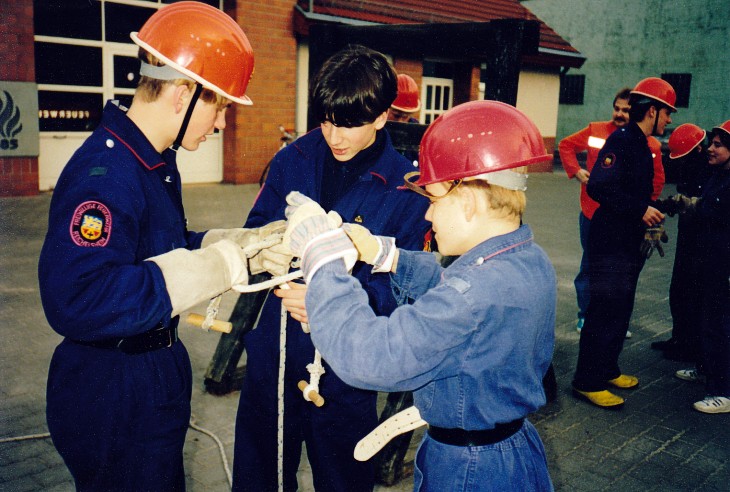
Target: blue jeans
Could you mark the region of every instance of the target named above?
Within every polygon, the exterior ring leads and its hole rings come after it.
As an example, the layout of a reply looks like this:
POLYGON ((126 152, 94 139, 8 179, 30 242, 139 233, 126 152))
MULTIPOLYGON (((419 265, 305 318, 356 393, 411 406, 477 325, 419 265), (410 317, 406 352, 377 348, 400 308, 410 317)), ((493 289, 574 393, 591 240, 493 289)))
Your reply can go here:
POLYGON ((515 490, 530 492, 549 492, 554 490, 549 475, 544 447, 534 426, 527 419, 522 428, 512 436, 495 444, 480 446, 454 446, 441 443, 432 439, 426 432, 417 453, 414 474, 414 492, 420 492, 485 492, 515 490))
POLYGON ((579 215, 579 236, 583 252, 580 265, 579 271, 575 278, 574 283, 576 291, 578 307, 578 318, 585 318, 590 297, 588 275, 588 239, 591 221, 581 212, 579 215))

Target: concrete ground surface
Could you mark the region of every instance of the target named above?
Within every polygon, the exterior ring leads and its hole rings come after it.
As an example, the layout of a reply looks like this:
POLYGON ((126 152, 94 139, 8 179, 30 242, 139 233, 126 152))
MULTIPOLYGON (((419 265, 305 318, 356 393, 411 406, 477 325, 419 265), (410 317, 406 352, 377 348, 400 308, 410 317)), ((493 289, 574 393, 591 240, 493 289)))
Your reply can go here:
MULTIPOLYGON (((577 222, 578 206, 578 185, 557 168, 554 173, 530 175, 526 221, 533 227, 537 241, 548 252, 558 275, 558 304, 554 361, 559 387, 558 399, 530 417, 544 441, 556 491, 730 491, 730 414, 707 415, 691 410, 691 403, 704 395, 702 385, 679 381, 672 373, 688 365, 666 360, 648 346, 651 342, 668 338, 672 327, 667 297, 676 237, 676 219, 666 220, 670 241, 666 246, 666 257, 652 256, 641 275, 631 327, 634 337, 626 341, 620 361, 623 372, 639 376, 639 389, 619 392, 628 399, 623 411, 603 411, 571 397, 570 382, 576 361, 579 335, 575 332, 576 305, 573 281, 580 259, 577 222)), ((45 193, 35 197, 0 198, 0 491, 73 491, 73 481, 48 437, 11 441, 7 439, 47 433, 45 414, 45 386, 49 360, 60 338, 47 324, 39 300, 36 266, 45 231, 51 194, 45 193)), ((204 392, 203 377, 219 337, 182 323, 180 333, 192 359, 195 383, 191 404, 196 423, 221 440, 227 462, 232 463, 235 418, 239 392, 217 397, 204 392)), ((191 231, 242 225, 256 193, 256 185, 185 185, 183 193, 191 231)), ((190 429, 184 451, 188 490, 193 492, 229 490, 219 446, 209 435, 190 429)), ((303 458, 300 473, 300 490, 312 491, 311 472, 303 458)), ((412 478, 391 487, 377 486, 379 492, 412 490, 412 478)), ((230 292, 224 296, 221 318, 227 318, 237 297, 230 292)), ((409 457, 413 457, 418 440, 414 437, 409 457)), ((663 195, 673 193, 673 185, 668 185, 663 195)), ((193 310, 204 313, 205 304, 193 310)))

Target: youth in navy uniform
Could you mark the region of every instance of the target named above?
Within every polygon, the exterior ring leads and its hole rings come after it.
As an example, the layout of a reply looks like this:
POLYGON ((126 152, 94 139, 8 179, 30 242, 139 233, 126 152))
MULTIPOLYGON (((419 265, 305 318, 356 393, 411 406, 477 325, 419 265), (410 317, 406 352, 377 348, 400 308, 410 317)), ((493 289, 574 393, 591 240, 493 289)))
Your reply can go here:
MULTIPOLYGON (((388 108, 397 95, 396 73, 381 53, 359 46, 336 53, 322 66, 310 87, 311 110, 321 125, 280 151, 273 159, 267 180, 248 217, 245 227, 258 227, 283 217, 289 191, 297 190, 317 201, 326 211, 335 210, 345 220, 362 224, 378 233, 395 237, 405 249, 423 249, 424 237, 429 228, 423 216, 429 201, 400 188, 405 174, 413 169, 412 165, 395 150, 384 127, 388 108)), ((299 380, 310 380, 306 365, 313 362, 314 350, 309 334, 302 331, 300 322, 306 322, 304 303, 305 286, 290 282, 291 290, 277 290, 292 315, 287 318, 286 367, 284 402, 283 486, 286 491, 298 489, 296 477, 303 441, 306 445, 315 488, 319 491, 370 491, 374 485, 374 471, 371 464, 356 461, 353 457, 354 445, 377 425, 376 392, 352 388, 341 380, 327 363, 319 385, 326 404, 319 408, 304 399, 297 386, 299 380)), ((256 329, 246 334, 247 364, 236 423, 233 490, 263 492, 277 490, 277 384, 281 299, 270 295, 264 306, 256 329)), ((395 307, 387 277, 372 274, 367 266, 359 265, 354 272, 367 291, 370 304, 378 314, 389 314, 395 307)))
POLYGON ((415 406, 429 426, 415 457, 414 491, 457 491, 552 490, 544 448, 537 432, 525 417, 546 403, 541 381, 550 363, 554 341, 556 274, 547 256, 535 242, 529 226, 520 224, 525 204, 526 176, 512 169, 551 159, 533 122, 513 107, 496 101, 473 101, 452 108, 432 123, 422 139, 420 154, 421 171, 417 182, 407 184, 432 201, 425 218, 432 222, 439 248, 445 254, 459 257, 445 269, 432 254, 396 249, 397 239, 373 236, 367 229, 347 223, 348 236, 342 229, 332 229, 323 210, 301 194, 289 195, 287 236, 294 254, 302 257, 302 267, 308 286, 306 305, 314 343, 344 380, 357 387, 386 391, 413 390, 415 406), (347 274, 347 267, 357 256, 389 279, 400 306, 388 316, 377 315, 367 304, 367 296, 357 279, 347 274))
POLYGON ((709 163, 715 170, 707 182, 699 199, 680 194, 672 197, 680 207, 680 212, 690 212, 699 223, 703 240, 701 251, 702 271, 702 345, 701 366, 696 369, 684 369, 677 372, 677 376, 684 380, 697 381, 705 380, 705 397, 692 405, 695 410, 705 413, 730 413, 730 203, 730 119, 713 129, 710 134, 710 143, 707 151, 709 163))
POLYGON ((44 311, 52 328, 65 337, 52 356, 47 385, 47 422, 53 441, 81 491, 177 491, 185 489, 182 451, 190 415, 191 369, 188 353, 177 336, 178 315, 200 302, 211 298, 247 280, 247 262, 241 248, 284 226, 283 222, 261 230, 217 230, 206 233, 187 232, 181 193, 180 177, 171 145, 193 151, 216 129, 225 128, 225 109, 230 103, 251 104, 245 93, 253 68, 253 53, 244 32, 229 16, 210 6, 196 2, 181 2, 159 9, 131 39, 140 46, 141 78, 129 111, 110 101, 106 106, 99 126, 65 166, 52 197, 48 230, 39 261, 39 282, 44 311), (222 49, 231 63, 219 63, 222 49))
POLYGON ((658 226, 665 217, 654 205, 652 199, 653 183, 653 156, 647 141, 647 136, 663 134, 665 126, 671 122, 671 112, 675 111, 676 94, 671 85, 661 79, 650 77, 639 82, 631 93, 630 124, 615 131, 609 136, 599 154, 587 186, 587 193, 600 204, 592 219, 589 237, 589 278, 590 300, 584 327, 581 331, 578 360, 573 382, 574 395, 602 408, 619 409, 625 404, 623 398, 610 392, 608 388, 630 389, 638 386, 638 378, 620 373, 618 360, 631 317, 638 278, 647 256, 647 251, 642 249, 647 228, 658 226))
MULTIPOLYGON (((702 295, 701 252, 704 239, 697 218, 690 214, 681 214, 678 218, 675 257, 669 291, 669 302, 673 325, 671 339, 651 343, 651 349, 662 350, 665 358, 672 360, 691 362, 698 362, 701 351, 701 315, 702 295)), ((677 192, 689 197, 700 197, 710 174, 707 156, 703 148, 706 132, 695 124, 685 123, 677 127, 671 134, 668 144, 670 150, 669 158, 675 162, 678 177, 676 186, 677 192)), ((671 210, 672 199, 667 199, 658 208, 672 217, 675 211, 671 210)))

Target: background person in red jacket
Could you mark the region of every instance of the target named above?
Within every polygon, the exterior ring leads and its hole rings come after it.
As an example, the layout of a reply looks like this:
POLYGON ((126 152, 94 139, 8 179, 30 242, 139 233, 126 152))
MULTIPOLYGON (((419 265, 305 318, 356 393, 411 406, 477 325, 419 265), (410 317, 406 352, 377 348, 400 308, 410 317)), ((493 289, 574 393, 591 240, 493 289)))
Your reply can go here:
MULTIPOLYGON (((579 270, 574 281, 577 297, 578 309, 576 329, 581 332, 589 300, 587 252, 587 241, 590 228, 590 222, 599 204, 587 194, 586 187, 595 161, 608 136, 616 130, 628 124, 630 107, 629 100, 631 88, 625 87, 617 92, 613 101, 613 112, 611 121, 592 122, 585 128, 561 140, 558 147, 561 162, 569 178, 575 178, 581 185, 580 196, 579 235, 583 253, 579 270), (576 156, 583 152, 587 152, 585 168, 581 167, 576 156)), ((658 199, 664 186, 665 176, 662 160, 660 142, 653 137, 648 137, 648 142, 654 158, 654 174, 652 199, 658 199)), ((629 330, 625 336, 629 339, 632 335, 629 330)))

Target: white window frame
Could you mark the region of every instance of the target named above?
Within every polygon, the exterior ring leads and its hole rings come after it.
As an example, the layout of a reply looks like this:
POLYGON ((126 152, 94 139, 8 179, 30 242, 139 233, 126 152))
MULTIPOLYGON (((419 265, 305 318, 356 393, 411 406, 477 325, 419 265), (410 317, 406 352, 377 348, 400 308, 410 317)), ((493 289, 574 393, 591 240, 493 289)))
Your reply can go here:
POLYGON ((453 80, 449 79, 432 77, 423 77, 422 82, 421 94, 422 108, 421 107, 419 122, 424 125, 427 121, 432 122, 439 116, 452 107, 453 103, 453 80), (435 110, 437 94, 440 99, 440 108, 435 110), (448 88, 449 98, 444 98, 444 88, 448 88), (428 89, 431 88, 431 99, 428 98, 428 89), (430 121, 428 118, 430 115, 430 121))

